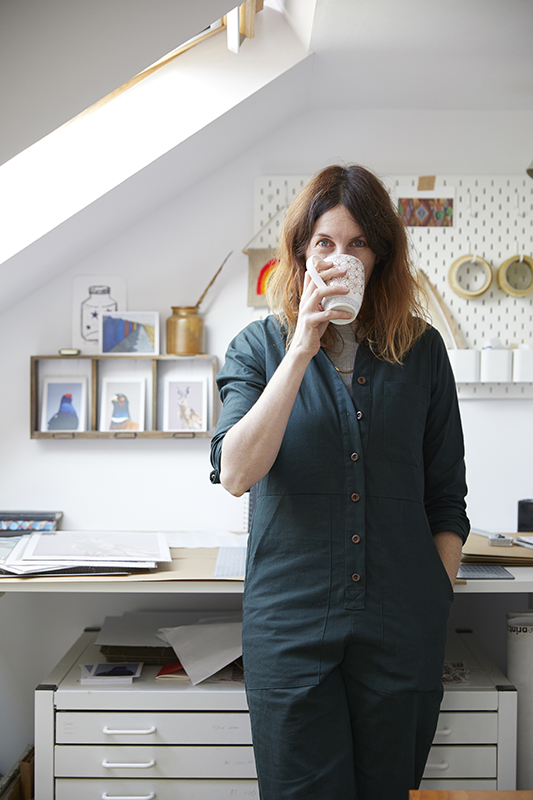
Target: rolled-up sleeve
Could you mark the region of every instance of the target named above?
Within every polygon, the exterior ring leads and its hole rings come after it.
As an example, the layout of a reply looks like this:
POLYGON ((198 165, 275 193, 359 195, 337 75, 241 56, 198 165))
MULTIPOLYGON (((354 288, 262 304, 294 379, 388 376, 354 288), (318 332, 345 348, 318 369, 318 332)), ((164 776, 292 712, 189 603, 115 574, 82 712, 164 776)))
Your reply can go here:
POLYGON ((220 417, 211 444, 211 463, 213 468, 210 474, 211 483, 220 483, 220 464, 222 444, 226 433, 250 410, 262 393, 266 385, 265 344, 263 333, 259 323, 253 323, 236 336, 230 344, 227 351, 224 365, 216 377, 217 385, 223 405, 220 417))
POLYGON ((431 398, 426 424, 424 440, 425 488, 424 499, 427 517, 433 534, 444 531, 455 532, 464 542, 469 534, 470 526, 466 511, 465 497, 467 493, 464 453, 464 441, 455 382, 444 343, 440 337, 433 337, 433 353, 432 362, 433 368, 431 398))

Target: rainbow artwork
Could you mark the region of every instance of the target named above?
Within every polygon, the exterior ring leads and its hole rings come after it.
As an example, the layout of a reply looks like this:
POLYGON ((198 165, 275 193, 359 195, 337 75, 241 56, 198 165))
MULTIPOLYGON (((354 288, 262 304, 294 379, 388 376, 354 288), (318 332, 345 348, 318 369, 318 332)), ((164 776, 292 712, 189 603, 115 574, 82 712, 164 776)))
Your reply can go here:
POLYGON ((250 248, 247 252, 249 262, 248 279, 248 306, 268 308, 268 304, 266 296, 267 288, 273 273, 279 262, 276 256, 276 249, 271 247, 263 248, 250 248))
POLYGON ((259 296, 265 296, 270 279, 279 261, 273 258, 268 260, 260 270, 257 280, 256 287, 256 294, 259 296))

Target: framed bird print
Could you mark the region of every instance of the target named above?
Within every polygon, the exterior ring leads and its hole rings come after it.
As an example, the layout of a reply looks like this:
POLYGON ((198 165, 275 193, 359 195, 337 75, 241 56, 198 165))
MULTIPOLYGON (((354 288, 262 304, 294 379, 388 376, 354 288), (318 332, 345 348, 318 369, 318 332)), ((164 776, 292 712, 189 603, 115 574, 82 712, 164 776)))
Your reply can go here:
POLYGON ((41 432, 82 432, 87 430, 87 382, 85 377, 77 377, 70 379, 63 377, 46 377, 43 382, 41 413, 41 432))
POLYGON ((103 378, 102 385, 99 421, 99 431, 145 431, 145 407, 146 385, 145 378, 125 377, 103 378))

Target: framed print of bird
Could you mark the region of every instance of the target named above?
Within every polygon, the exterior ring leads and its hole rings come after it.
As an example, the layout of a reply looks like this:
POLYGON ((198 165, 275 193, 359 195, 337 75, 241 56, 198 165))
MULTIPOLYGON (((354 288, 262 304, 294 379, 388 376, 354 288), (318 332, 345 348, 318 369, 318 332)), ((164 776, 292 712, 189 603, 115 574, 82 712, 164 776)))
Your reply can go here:
POLYGON ((104 431, 145 431, 145 405, 146 383, 145 378, 130 378, 126 379, 118 378, 104 378, 102 384, 99 430, 104 431))
POLYGON ((73 379, 46 377, 43 384, 41 414, 41 431, 48 432, 78 432, 87 430, 87 382, 85 377, 77 377, 73 379))

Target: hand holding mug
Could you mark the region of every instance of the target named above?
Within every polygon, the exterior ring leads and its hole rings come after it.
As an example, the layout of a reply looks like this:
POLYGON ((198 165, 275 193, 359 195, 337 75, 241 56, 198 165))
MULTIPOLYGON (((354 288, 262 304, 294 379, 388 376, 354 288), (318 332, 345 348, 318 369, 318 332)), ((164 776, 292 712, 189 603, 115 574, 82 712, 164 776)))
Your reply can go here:
POLYGON ((310 256, 306 263, 306 268, 318 288, 324 288, 337 285, 348 288, 348 294, 328 296, 323 299, 321 304, 324 310, 332 309, 345 311, 351 314, 350 318, 336 319, 332 320, 333 324, 340 325, 349 324, 355 320, 360 310, 363 300, 365 285, 365 272, 363 264, 360 260, 353 256, 345 254, 327 256, 323 259, 316 255, 310 256), (326 262, 338 267, 346 268, 345 276, 333 278, 325 283, 316 269, 316 263, 322 261, 326 262))

